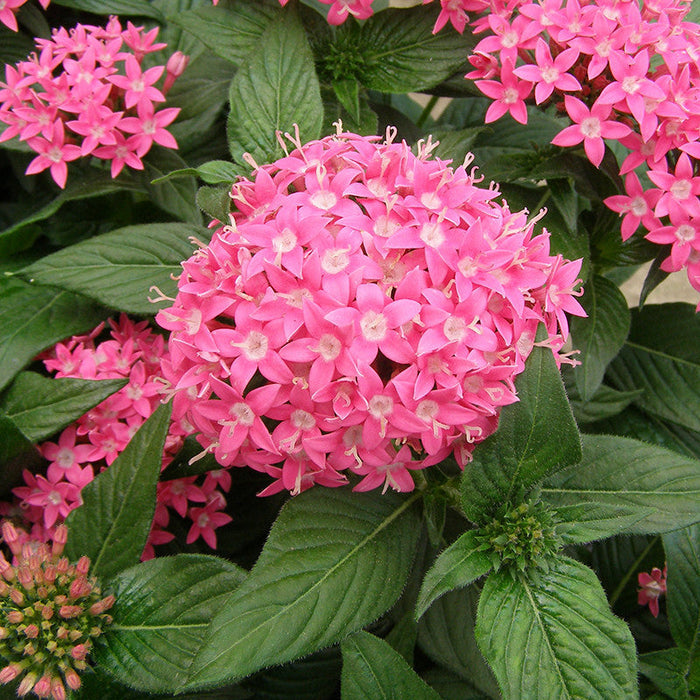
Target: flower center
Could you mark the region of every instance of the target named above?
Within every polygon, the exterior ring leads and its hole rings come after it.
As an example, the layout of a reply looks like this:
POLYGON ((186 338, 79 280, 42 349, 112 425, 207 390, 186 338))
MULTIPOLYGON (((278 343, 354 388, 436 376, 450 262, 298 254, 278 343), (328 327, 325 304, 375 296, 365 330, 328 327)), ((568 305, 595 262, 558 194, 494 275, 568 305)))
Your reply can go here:
POLYGON ((267 353, 269 344, 268 338, 262 333, 258 331, 251 331, 241 345, 243 352, 248 360, 254 361, 258 361, 264 358, 267 353))
POLYGON ((326 361, 331 361, 337 358, 341 351, 342 345, 339 339, 331 334, 327 333, 322 335, 319 341, 319 352, 322 358, 326 361))
POLYGON ((360 322, 360 327, 364 338, 369 341, 376 342, 382 341, 386 336, 388 328, 387 322, 385 316, 381 313, 373 311, 368 311, 362 318, 360 322))
POLYGON ((335 274, 344 270, 349 265, 350 261, 348 254, 349 249, 329 249, 324 252, 322 263, 322 269, 329 274, 335 274))
POLYGON ((580 123, 580 130, 585 138, 601 138, 601 129, 600 120, 595 117, 587 117, 580 123))
POLYGON ((449 342, 459 342, 466 336, 467 330, 467 324, 462 318, 451 316, 443 323, 443 332, 449 342))
POLYGON ((445 242, 445 236, 442 231, 439 223, 428 223, 423 225, 419 236, 422 241, 428 246, 432 248, 437 248, 445 242))
POLYGON ((683 200, 687 199, 690 195, 691 191, 691 181, 685 179, 675 181, 670 189, 671 194, 674 199, 679 200, 683 200))
POLYGON ((240 424, 246 426, 251 426, 253 423, 255 418, 255 414, 251 408, 244 402, 238 402, 229 408, 229 412, 236 420, 240 424))

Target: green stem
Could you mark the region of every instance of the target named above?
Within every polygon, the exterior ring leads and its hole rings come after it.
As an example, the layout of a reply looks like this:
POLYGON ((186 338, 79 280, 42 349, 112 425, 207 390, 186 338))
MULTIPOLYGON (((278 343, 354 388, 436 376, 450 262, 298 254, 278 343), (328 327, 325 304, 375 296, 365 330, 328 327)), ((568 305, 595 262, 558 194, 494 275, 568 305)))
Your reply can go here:
POLYGON ((415 124, 420 128, 422 128, 429 117, 438 100, 439 99, 437 95, 432 95, 427 104, 421 113, 415 124))
POLYGON ((614 606, 633 574, 639 567, 641 563, 651 550, 655 546, 659 540, 659 535, 653 538, 629 568, 616 587, 609 599, 609 603, 611 608, 614 606))

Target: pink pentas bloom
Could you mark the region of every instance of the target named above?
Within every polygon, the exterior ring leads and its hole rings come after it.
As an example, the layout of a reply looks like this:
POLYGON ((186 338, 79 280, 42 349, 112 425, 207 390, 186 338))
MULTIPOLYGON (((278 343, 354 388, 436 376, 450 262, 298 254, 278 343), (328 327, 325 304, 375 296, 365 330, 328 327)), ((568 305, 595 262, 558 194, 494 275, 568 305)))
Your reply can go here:
POLYGON ((494 80, 477 80, 475 84, 484 94, 494 100, 487 110, 484 122, 489 123, 498 119, 508 112, 517 121, 522 124, 527 124, 527 110, 525 102, 532 90, 532 83, 518 78, 514 71, 512 62, 505 61, 501 70, 501 82, 494 80))
MULTIPOLYGON (((109 337, 104 337, 104 323, 87 335, 74 337, 58 344, 44 356, 45 367, 59 376, 86 379, 124 379, 127 383, 61 432, 56 442, 48 441, 38 447, 48 462, 46 475, 24 473, 25 485, 14 489, 20 514, 40 539, 46 539, 71 511, 81 503, 80 491, 117 458, 136 431, 161 403, 167 383, 161 373, 161 363, 168 360, 169 353, 162 336, 154 334, 146 322, 135 323, 123 315, 118 321, 109 321, 109 337)), ((227 507, 223 492, 231 488, 231 480, 220 475, 216 477, 193 477, 170 479, 159 484, 156 512, 144 557, 154 556, 154 546, 171 540, 173 536, 167 529, 171 509, 184 518, 192 519, 192 508, 205 506, 211 516, 204 541, 213 542, 213 528, 228 521, 228 517, 217 513, 227 507)), ((161 468, 166 469, 182 446, 184 438, 193 432, 193 426, 181 417, 173 416, 166 439, 161 468)), ((269 395, 271 387, 262 387, 246 399, 253 409, 263 413, 275 397, 258 404, 257 395, 269 395)), ((258 430, 266 432, 268 440, 263 446, 275 448, 262 422, 246 434, 258 435, 258 430)), ((235 413, 228 417, 234 427, 235 413)))
MULTIPOLYGON (((386 142, 341 131, 335 135, 306 144, 289 136, 294 149, 271 165, 257 167, 251 179, 235 182, 230 195, 235 208, 228 222, 212 222, 217 229, 211 241, 183 263, 176 301, 158 314, 157 321, 170 332, 170 355, 163 368, 176 413, 196 428, 201 446, 225 468, 251 467, 272 479, 264 495, 285 489, 295 494, 316 484, 336 488, 355 476, 357 489, 413 489, 411 473, 454 454, 462 466, 469 460, 472 448, 495 430, 500 408, 516 400, 514 381, 532 348, 538 325, 543 322, 550 333, 549 346, 560 349, 568 332, 565 312, 584 314, 576 299, 580 264, 549 255, 548 233, 536 234, 526 212, 512 213, 499 199, 497 188, 481 188, 470 158, 457 169, 429 156, 435 144, 421 142, 416 156, 389 131, 386 142)), ((197 511, 190 537, 208 537, 212 514, 207 506, 197 511)))
POLYGON ((655 618, 659 613, 659 598, 666 593, 667 589, 666 579, 667 577, 667 569, 665 565, 663 571, 655 566, 650 573, 642 572, 638 574, 638 582, 640 587, 638 590, 638 605, 648 605, 650 611, 655 618))
MULTIPOLYGON (((10 29, 16 32, 18 31, 18 26, 16 16, 17 11, 28 1, 26 0, 4 0, 4 2, 0 3, 0 22, 1 22, 10 29)), ((40 0, 40 3, 44 10, 46 10, 51 0, 40 0)))
POLYGON ((608 119, 612 108, 608 105, 596 103, 589 109, 581 100, 569 95, 565 95, 565 107, 568 114, 575 124, 565 128, 551 140, 553 144, 561 146, 572 146, 583 142, 586 155, 597 168, 603 160, 605 147, 603 138, 619 139, 631 133, 631 128, 625 124, 608 119))
POLYGON ((535 49, 536 65, 527 65, 515 69, 514 74, 520 78, 535 84, 535 100, 538 105, 550 97, 555 89, 563 92, 580 90, 581 86, 576 78, 567 72, 578 59, 579 51, 574 48, 566 49, 553 58, 549 48, 541 37, 537 42, 535 49))
POLYGON ((142 65, 144 55, 166 48, 164 43, 155 43, 158 28, 147 31, 130 23, 124 31, 117 17, 112 17, 106 27, 78 25, 70 30, 56 29, 50 39, 36 39, 38 53, 12 67, 6 67, 4 83, 0 83, 0 121, 8 126, 0 138, 4 141, 17 136, 40 155, 29 164, 27 175, 49 169, 54 180, 62 189, 66 185, 69 161, 88 156, 111 161, 111 176, 116 178, 124 167, 143 169, 142 159, 154 143, 169 148, 177 148, 177 141, 167 129, 180 112, 177 108, 158 109, 175 79, 186 69, 187 58, 179 52, 173 53, 166 66, 156 65, 146 69, 142 65), (159 88, 164 70, 167 76, 159 88))

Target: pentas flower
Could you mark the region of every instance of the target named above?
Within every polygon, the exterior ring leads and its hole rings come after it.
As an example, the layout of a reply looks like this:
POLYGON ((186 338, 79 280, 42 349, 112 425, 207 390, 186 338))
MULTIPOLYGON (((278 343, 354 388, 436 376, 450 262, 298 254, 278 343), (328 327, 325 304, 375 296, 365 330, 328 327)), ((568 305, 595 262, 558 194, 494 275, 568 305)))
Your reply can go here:
MULTIPOLYGON (((16 15, 19 10, 28 0, 4 0, 0 5, 0 22, 13 31, 18 32, 18 25, 16 15)), ((50 4, 50 0, 39 0, 40 4, 45 11, 50 4)))
POLYGON ((115 602, 114 595, 104 596, 97 579, 89 574, 90 559, 82 556, 76 564, 61 555, 68 536, 65 524, 57 527, 50 544, 31 540, 24 532, 16 530, 9 521, 2 523, 2 538, 13 556, 10 564, 0 552, 0 653, 5 663, 0 672, 0 683, 6 684, 20 679, 17 694, 22 697, 32 692, 36 697, 63 700, 81 687, 80 673, 88 668, 87 660, 95 640, 113 620, 107 612, 115 602))
POLYGON ((650 611, 655 618, 659 613, 659 598, 667 592, 667 569, 664 565, 663 571, 655 566, 650 573, 642 572, 638 573, 638 582, 640 587, 638 590, 638 601, 639 605, 648 605, 650 611))
POLYGON ((130 23, 123 30, 117 17, 112 17, 106 28, 81 24, 68 31, 63 28, 54 31, 52 39, 36 39, 38 52, 14 67, 6 65, 4 82, 0 82, 0 121, 8 126, 0 136, 0 142, 16 137, 25 142, 39 155, 30 162, 26 174, 35 174, 47 169, 58 186, 64 189, 68 174, 68 163, 82 157, 93 157, 111 162, 111 177, 116 177, 125 166, 143 170, 142 159, 155 143, 167 148, 177 148, 177 142, 167 128, 179 114, 179 108, 159 108, 174 81, 185 69, 188 59, 180 52, 173 53, 166 64, 143 69, 142 64, 145 55, 166 48, 164 43, 155 43, 158 28, 147 31, 130 23))
MULTIPOLYGON (((257 166, 251 180, 241 179, 230 190, 234 210, 227 222, 216 222, 213 240, 182 264, 178 295, 172 306, 159 312, 156 322, 172 332, 163 371, 173 398, 173 414, 193 424, 204 451, 212 453, 223 468, 249 466, 273 478, 263 495, 286 489, 294 495, 316 484, 334 487, 347 483, 349 472, 362 478, 355 489, 412 490, 411 473, 454 455, 462 466, 470 459, 472 448, 496 429, 500 407, 517 400, 513 383, 533 346, 538 326, 543 323, 550 337, 544 342, 558 354, 568 334, 564 311, 583 315, 576 299, 580 264, 550 255, 548 233, 534 234, 534 221, 500 203, 497 187, 480 188, 476 170, 431 158, 432 143, 421 143, 415 156, 406 144, 369 138, 341 131, 334 136, 305 144, 287 134, 295 149, 271 165, 257 166)), ((213 518, 204 505, 189 536, 205 533, 213 518)))
MULTIPOLYGON (((77 336, 57 345, 44 356, 45 367, 57 377, 88 379, 126 379, 125 385, 61 432, 57 440, 42 443, 38 448, 48 462, 46 475, 23 472, 24 484, 13 490, 21 516, 36 538, 44 540, 50 536, 71 511, 82 503, 81 490, 103 470, 109 467, 124 449, 136 431, 161 403, 165 382, 160 369, 161 361, 168 353, 162 336, 154 334, 145 322, 135 323, 123 315, 118 321, 110 321, 109 337, 101 340, 104 323, 87 336, 77 336)), ((158 508, 144 556, 153 557, 153 546, 173 538, 167 530, 171 510, 193 523, 188 542, 201 537, 215 547, 215 528, 230 521, 230 517, 221 511, 227 506, 223 491, 230 489, 230 480, 199 477, 188 477, 160 482, 158 489, 158 508), (204 505, 208 519, 207 525, 203 525, 200 510, 204 505)), ((192 432, 192 426, 180 416, 171 421, 161 464, 164 470, 182 446, 184 437, 192 432)), ((4 503, 4 515, 10 514, 11 506, 4 503)))

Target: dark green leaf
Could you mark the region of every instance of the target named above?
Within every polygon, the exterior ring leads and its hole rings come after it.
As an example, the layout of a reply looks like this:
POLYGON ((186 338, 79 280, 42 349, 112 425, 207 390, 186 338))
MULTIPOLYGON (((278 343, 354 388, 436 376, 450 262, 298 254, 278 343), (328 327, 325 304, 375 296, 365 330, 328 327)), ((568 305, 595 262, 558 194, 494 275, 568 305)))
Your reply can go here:
POLYGON ((565 544, 587 543, 629 531, 640 521, 644 519, 646 512, 634 506, 616 505, 613 509, 607 504, 601 504, 594 502, 561 506, 556 509, 557 522, 556 533, 561 536, 565 544))
POLYGON ((635 403, 646 411, 696 431, 700 430, 700 320, 693 305, 680 303, 647 306, 640 310, 632 309, 632 326, 629 337, 622 350, 609 367, 608 375, 617 388, 624 390, 644 389, 644 393, 635 403))
POLYGON ((700 525, 696 524, 690 527, 665 534, 663 540, 668 569, 667 590, 667 612, 672 633, 678 646, 688 650, 688 657, 683 668, 683 676, 687 678, 693 672, 697 677, 700 685, 700 525))
POLYGON ((117 15, 140 16, 149 17, 161 21, 165 20, 162 14, 152 6, 152 4, 143 0, 54 0, 55 4, 79 10, 82 10, 96 14, 108 15, 112 14, 117 15))
POLYGON ((105 311, 90 300, 75 294, 33 284, 29 284, 17 278, 0 279, 0 389, 7 385, 12 378, 40 352, 66 337, 91 330, 103 319, 105 311))
POLYGON ((168 21, 174 23, 193 35, 214 53, 238 66, 245 62, 258 48, 265 32, 278 10, 280 5, 259 0, 254 3, 239 1, 225 6, 209 7, 205 6, 174 14, 168 17, 168 21))
POLYGON ((580 438, 552 352, 548 349, 535 346, 527 361, 523 373, 515 380, 519 401, 502 409, 497 432, 474 450, 473 459, 464 470, 461 482, 462 504, 467 517, 474 522, 486 521, 495 506, 511 499, 519 488, 526 488, 566 465, 578 462, 581 455, 580 438))
POLYGON ((249 152, 261 164, 283 154, 276 137, 276 131, 291 132, 295 124, 299 127, 302 143, 319 137, 323 116, 323 111, 318 80, 314 68, 313 59, 304 30, 294 7, 290 6, 280 12, 276 20, 269 26, 248 63, 241 67, 232 81, 230 91, 230 111, 227 130, 231 153, 237 161, 243 152, 249 152))
POLYGON ((434 689, 435 689, 443 700, 487 700, 489 696, 484 695, 478 691, 470 684, 455 674, 440 668, 433 668, 422 674, 423 679, 434 689))
POLYGON ((11 419, 0 414, 0 496, 7 497, 11 489, 19 484, 21 472, 26 468, 33 473, 45 462, 36 447, 20 430, 11 419))
POLYGON ((690 700, 688 685, 685 675, 689 661, 687 649, 672 648, 644 654, 640 658, 639 663, 640 671, 655 684, 657 688, 675 700, 690 700))
POLYGON ((671 245, 662 246, 658 254, 651 264, 643 283, 639 298, 638 306, 642 308, 649 294, 671 274, 661 269, 661 265, 664 260, 668 258, 671 252, 671 245))
POLYGON ((618 391, 607 386, 601 384, 595 392, 589 401, 582 401, 578 393, 569 392, 569 398, 574 415, 579 424, 589 423, 602 420, 619 414, 637 398, 642 394, 642 390, 628 391, 618 391))
POLYGON ((0 402, 0 411, 6 414, 29 439, 35 442, 43 440, 66 427, 127 383, 128 379, 89 380, 66 378, 48 378, 33 372, 22 372, 17 377, 0 402))
POLYGON ((673 530, 700 521, 700 462, 671 451, 626 438, 600 435, 583 435, 583 457, 580 463, 565 469, 547 479, 542 490, 542 498, 557 506, 595 504, 602 516, 602 508, 609 508, 609 518, 619 514, 629 518, 635 510, 642 517, 634 524, 625 528, 625 532, 645 534, 673 530))
MULTIPOLYGON (((182 76, 177 79, 167 96, 168 107, 177 107, 181 110, 176 120, 168 129, 176 139, 182 153, 186 153, 190 163, 190 153, 193 148, 202 145, 209 145, 221 129, 217 121, 227 102, 228 88, 235 71, 231 63, 209 53, 204 53, 191 61, 182 76)), ((220 157, 226 154, 226 147, 215 157, 220 157)))
POLYGON ((505 572, 489 575, 481 595, 476 626, 477 641, 495 673, 505 697, 514 700, 518 698, 585 698, 589 700, 632 699, 637 697, 637 665, 634 641, 626 624, 611 613, 602 588, 592 571, 580 563, 564 556, 552 561, 550 571, 538 577, 536 581, 514 578, 505 572))
POLYGON ((416 619, 420 618, 434 601, 448 591, 466 586, 490 571, 492 564, 486 553, 481 549, 482 541, 478 537, 476 531, 467 531, 443 552, 438 557, 433 565, 425 576, 416 607, 416 619))
POLYGON ((229 195, 231 188, 222 186, 202 186, 197 190, 196 201, 198 206, 210 217, 224 223, 228 223, 231 206, 231 199, 229 195))
POLYGON ((319 57, 323 71, 336 79, 341 77, 354 78, 367 88, 383 92, 402 93, 424 90, 437 84, 449 76, 464 63, 467 54, 474 44, 473 38, 467 33, 460 35, 449 25, 435 35, 432 31, 439 10, 417 7, 406 10, 392 9, 377 14, 362 24, 347 22, 337 30, 333 41, 326 54, 319 57))
POLYGON ((202 642, 211 619, 245 578, 246 571, 222 558, 205 555, 181 554, 176 556, 154 559, 134 566, 116 575, 110 583, 117 601, 111 612, 114 618, 96 651, 96 659, 100 667, 106 669, 124 684, 153 693, 179 691, 186 681, 189 667, 202 642))
POLYGON ((156 486, 161 467, 163 448, 170 421, 171 405, 162 405, 142 425, 119 456, 108 468, 81 490, 83 504, 70 513, 66 521, 69 533, 65 551, 69 558, 76 560, 83 555, 89 556, 92 562, 91 572, 103 579, 108 579, 138 562, 146 542, 152 523, 156 502, 156 486))
POLYGON ((455 166, 461 165, 466 157, 471 151, 473 145, 479 134, 487 127, 479 126, 451 131, 434 131, 433 135, 439 144, 435 150, 435 156, 444 159, 448 159, 452 160, 455 166))
POLYGON ((148 300, 150 287, 156 286, 168 296, 176 293, 176 283, 171 276, 180 274, 180 262, 192 255, 193 247, 190 238, 208 238, 205 229, 183 223, 169 222, 124 227, 63 249, 44 258, 21 272, 23 277, 84 294, 112 308, 135 314, 153 314, 160 308, 148 300))
POLYGON ((186 167, 186 163, 176 153, 169 149, 160 147, 152 149, 144 163, 145 167, 144 172, 147 181, 145 186, 152 201, 165 212, 177 219, 197 226, 202 224, 202 216, 195 203, 196 189, 196 180, 192 177, 186 177, 180 178, 175 181, 163 181, 164 176, 169 172, 186 167))
POLYGON ((268 665, 283 663, 328 646, 374 620, 395 602, 408 576, 419 529, 413 497, 408 499, 392 495, 354 493, 348 489, 313 489, 294 498, 283 507, 258 560, 246 581, 223 606, 212 622, 204 645, 192 664, 189 685, 199 687, 245 676, 268 665))
POLYGON ((380 700, 403 700, 407 698, 418 700, 440 700, 440 696, 417 675, 401 656, 384 641, 364 631, 360 631, 347 638, 341 644, 343 663, 341 692, 344 700, 365 700, 369 698, 380 700))
POLYGON ((202 164, 195 169, 198 177, 208 184, 227 184, 230 186, 240 176, 248 173, 248 168, 244 169, 237 165, 228 161, 218 160, 213 160, 202 164))
POLYGON ((333 88, 336 96, 343 107, 350 115, 355 122, 359 122, 361 118, 359 94, 359 83, 355 80, 351 78, 338 80, 333 82, 333 88))
POLYGON ((66 202, 75 201, 111 193, 125 189, 142 189, 130 176, 126 175, 113 179, 105 172, 90 167, 91 172, 83 171, 77 175, 71 175, 65 188, 59 195, 47 202, 45 199, 33 202, 31 213, 9 227, 0 232, 0 256, 8 256, 25 249, 31 245, 41 232, 40 228, 33 228, 31 225, 45 220, 57 212, 66 202))
POLYGON ((578 358, 582 364, 573 370, 577 387, 584 402, 590 400, 600 386, 608 364, 618 353, 628 335, 630 324, 629 310, 625 299, 616 284, 600 276, 595 276, 587 282, 581 302, 588 316, 584 318, 575 316, 571 322, 571 330, 574 346, 581 351, 578 358))
POLYGON ((421 649, 440 666, 448 669, 475 688, 484 696, 500 700, 501 696, 495 679, 477 646, 474 631, 478 594, 478 586, 471 586, 452 591, 435 601, 420 620, 418 632, 418 642, 421 649))

